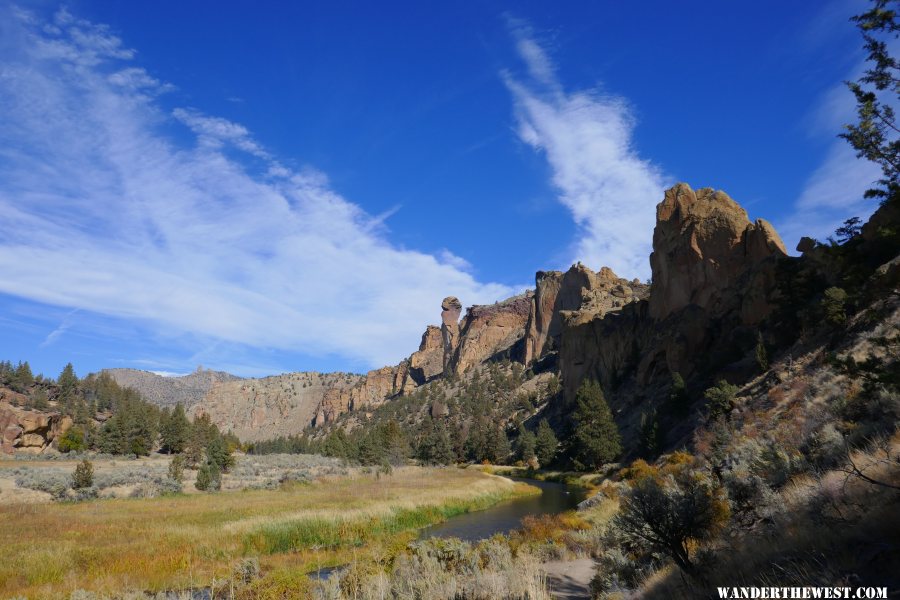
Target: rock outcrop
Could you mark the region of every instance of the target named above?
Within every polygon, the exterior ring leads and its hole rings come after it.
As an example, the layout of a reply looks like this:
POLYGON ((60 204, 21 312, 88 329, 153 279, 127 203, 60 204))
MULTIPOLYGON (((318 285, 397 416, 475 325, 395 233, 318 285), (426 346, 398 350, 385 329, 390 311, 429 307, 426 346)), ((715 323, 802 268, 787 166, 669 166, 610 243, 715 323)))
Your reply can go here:
POLYGON ((409 374, 416 385, 421 385, 442 374, 444 367, 444 347, 442 329, 433 325, 429 325, 422 337, 418 351, 413 353, 409 359, 409 374))
MULTIPOLYGON (((723 313, 732 308, 736 297, 745 294, 747 290, 737 288, 736 284, 752 266, 772 256, 786 256, 787 252, 778 234, 769 223, 761 219, 751 224, 745 210, 723 192, 704 187, 694 192, 687 184, 681 183, 666 191, 664 200, 657 206, 657 223, 654 231, 653 250, 650 260, 653 277, 653 292, 650 298, 649 315, 659 321, 691 304, 714 313, 723 313)), ((748 321, 758 320, 765 316, 765 309, 747 308, 748 321)))
POLYGON ((443 300, 441 306, 442 310, 441 317, 442 321, 441 330, 443 349, 443 372, 449 372, 451 362, 459 344, 459 321, 462 305, 456 297, 450 296, 443 300))
POLYGON ((557 348, 566 313, 585 309, 592 317, 616 309, 646 296, 650 288, 637 280, 631 281, 619 278, 611 269, 604 267, 597 273, 577 262, 564 274, 557 271, 537 272, 535 291, 526 329, 524 363, 529 365, 557 348))
POLYGON ((514 348, 523 340, 532 304, 533 292, 528 292, 491 305, 476 305, 468 308, 460 329, 460 343, 450 362, 449 371, 457 375, 461 375, 474 366, 491 359, 505 358, 515 360, 521 360, 521 348, 514 348))
POLYGON ((65 433, 72 425, 72 419, 67 416, 62 416, 56 412, 44 412, 24 410, 4 401, 0 403, 0 452, 10 454, 19 451, 27 453, 40 453, 46 451, 57 438, 65 433))
POLYGON ((704 188, 695 192, 685 184, 679 184, 667 191, 663 200, 657 207, 657 221, 651 258, 652 286, 648 298, 646 287, 633 283, 630 291, 613 287, 603 290, 593 303, 587 299, 579 310, 565 313, 561 337, 560 366, 566 401, 571 402, 583 378, 594 378, 610 391, 626 386, 644 390, 667 386, 673 372, 687 377, 698 370, 717 370, 739 362, 754 348, 758 326, 773 310, 776 291, 776 264, 787 254, 776 231, 764 219, 751 223, 745 211, 723 192, 704 188), (614 298, 630 301, 619 307, 608 304, 614 298))
POLYGON ((328 391, 315 414, 313 425, 318 427, 333 421, 342 414, 350 411, 376 407, 393 397, 403 393, 408 380, 408 367, 405 361, 396 366, 389 366, 370 371, 358 382, 351 387, 345 389, 328 391))
POLYGON ((189 411, 191 415, 207 414, 221 429, 235 433, 241 440, 250 442, 297 434, 312 423, 324 401, 331 395, 345 393, 362 380, 360 376, 347 373, 333 373, 298 372, 257 379, 239 379, 214 383, 202 400, 193 404, 189 411))

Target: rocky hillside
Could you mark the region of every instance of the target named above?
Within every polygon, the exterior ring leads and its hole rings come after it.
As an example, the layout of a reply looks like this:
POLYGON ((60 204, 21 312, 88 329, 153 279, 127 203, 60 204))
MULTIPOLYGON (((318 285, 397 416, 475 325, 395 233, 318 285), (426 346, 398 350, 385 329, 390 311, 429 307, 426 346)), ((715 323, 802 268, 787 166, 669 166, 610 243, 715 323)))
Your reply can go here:
POLYGON ((129 387, 140 392, 145 399, 161 407, 173 407, 178 403, 187 409, 204 400, 210 391, 216 383, 235 381, 241 378, 225 372, 205 370, 201 368, 187 375, 174 377, 164 376, 151 372, 140 370, 124 368, 104 369, 121 387, 129 387))

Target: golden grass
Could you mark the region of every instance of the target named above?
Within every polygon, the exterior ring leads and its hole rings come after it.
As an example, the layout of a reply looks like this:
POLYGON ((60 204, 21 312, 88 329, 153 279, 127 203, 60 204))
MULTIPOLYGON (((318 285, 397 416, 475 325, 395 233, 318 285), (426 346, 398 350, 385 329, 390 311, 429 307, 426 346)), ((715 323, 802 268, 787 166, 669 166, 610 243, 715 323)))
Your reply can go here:
POLYGON ((206 585, 215 578, 227 578, 240 557, 259 554, 262 569, 312 569, 345 560, 352 546, 402 535, 405 526, 419 526, 425 520, 446 518, 448 506, 454 507, 450 514, 476 509, 515 495, 533 493, 533 488, 473 471, 452 469, 399 468, 391 476, 354 475, 273 491, 263 490, 144 499, 100 500, 76 504, 0 505, 0 545, 4 550, 4 560, 0 564, 0 597, 61 598, 77 588, 108 594, 129 590, 157 591, 206 585), (333 544, 329 551, 321 547, 303 547, 308 536, 291 537, 293 530, 308 530, 311 522, 360 534, 349 544, 333 544), (267 543, 274 535, 278 543, 267 543))

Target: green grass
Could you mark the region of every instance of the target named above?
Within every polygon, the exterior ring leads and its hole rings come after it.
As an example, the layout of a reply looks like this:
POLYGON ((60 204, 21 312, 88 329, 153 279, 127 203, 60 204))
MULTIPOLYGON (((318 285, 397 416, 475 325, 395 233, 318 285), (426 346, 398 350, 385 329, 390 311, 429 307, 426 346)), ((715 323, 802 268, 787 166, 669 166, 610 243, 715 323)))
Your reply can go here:
POLYGON ((308 518, 262 526, 244 537, 245 552, 255 551, 264 554, 280 553, 312 548, 342 548, 362 545, 369 541, 409 530, 420 529, 462 514, 483 509, 509 498, 507 494, 487 494, 470 499, 413 508, 394 509, 387 514, 366 519, 340 518, 308 518))

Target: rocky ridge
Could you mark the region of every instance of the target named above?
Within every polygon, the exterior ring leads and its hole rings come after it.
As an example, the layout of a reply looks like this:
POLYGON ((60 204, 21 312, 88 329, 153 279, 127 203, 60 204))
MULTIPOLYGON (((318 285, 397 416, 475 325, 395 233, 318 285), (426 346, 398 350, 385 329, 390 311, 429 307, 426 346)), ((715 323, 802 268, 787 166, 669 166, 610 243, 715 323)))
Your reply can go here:
POLYGON ((636 427, 637 412, 627 408, 649 400, 651 408, 666 394, 673 373, 708 383, 713 376, 741 378, 752 369, 752 353, 777 308, 787 302, 779 286, 779 270, 792 261, 775 229, 763 219, 751 222, 745 210, 724 192, 706 188, 695 190, 682 183, 668 190, 658 206, 651 257, 652 284, 622 278, 605 266, 596 272, 579 263, 564 271, 537 272, 534 290, 491 305, 469 307, 460 322, 463 304, 452 295, 441 302, 440 325, 428 325, 417 350, 397 365, 375 369, 362 376, 327 379, 327 375, 299 374, 316 380, 304 394, 287 384, 296 374, 267 379, 212 384, 197 406, 223 428, 234 430, 242 439, 253 440, 297 433, 311 424, 321 428, 348 412, 370 410, 445 376, 462 377, 480 364, 506 359, 537 370, 557 372, 563 384, 556 411, 563 415, 572 404, 577 388, 586 377, 598 380, 610 396, 615 413, 625 415, 623 427, 636 427))

